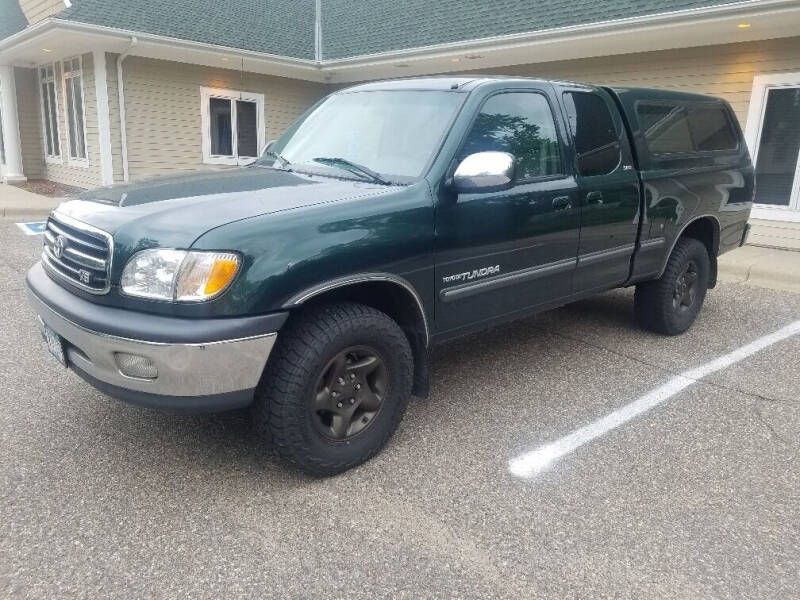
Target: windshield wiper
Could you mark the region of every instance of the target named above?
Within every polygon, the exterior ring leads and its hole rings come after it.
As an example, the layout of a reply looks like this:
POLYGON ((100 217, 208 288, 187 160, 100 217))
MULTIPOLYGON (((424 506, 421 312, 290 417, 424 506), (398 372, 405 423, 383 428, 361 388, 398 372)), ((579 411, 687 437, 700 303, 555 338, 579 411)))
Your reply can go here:
POLYGON ((341 168, 355 174, 367 177, 376 183, 389 186, 389 182, 384 179, 380 174, 364 166, 341 157, 316 157, 311 160, 319 163, 341 168))
POLYGON ((291 162, 278 152, 267 150, 262 155, 262 157, 266 156, 270 156, 274 157, 277 161, 281 163, 281 167, 287 171, 291 171, 291 162))

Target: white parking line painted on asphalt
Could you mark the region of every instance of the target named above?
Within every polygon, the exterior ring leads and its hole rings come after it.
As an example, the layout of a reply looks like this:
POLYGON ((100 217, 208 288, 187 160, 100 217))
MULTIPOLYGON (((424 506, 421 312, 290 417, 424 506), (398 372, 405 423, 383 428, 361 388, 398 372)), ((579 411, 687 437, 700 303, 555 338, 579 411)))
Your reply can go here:
POLYGON ((771 334, 761 337, 733 351, 696 368, 688 370, 672 378, 668 382, 621 408, 555 441, 523 454, 509 461, 508 470, 514 475, 524 478, 530 478, 546 469, 555 461, 585 444, 620 426, 671 398, 686 388, 707 376, 741 361, 762 350, 788 338, 800 333, 800 321, 796 321, 771 334))

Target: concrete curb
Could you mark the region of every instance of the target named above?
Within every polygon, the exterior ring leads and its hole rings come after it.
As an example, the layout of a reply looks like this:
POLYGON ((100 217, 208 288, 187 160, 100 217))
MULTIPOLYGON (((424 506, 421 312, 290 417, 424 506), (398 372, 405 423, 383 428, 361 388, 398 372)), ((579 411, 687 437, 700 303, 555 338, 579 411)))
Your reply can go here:
POLYGON ((800 293, 800 252, 796 251, 763 247, 745 246, 719 257, 719 281, 725 283, 736 283, 771 289, 800 293))
POLYGON ((27 217, 40 218, 47 217, 56 206, 48 209, 33 207, 18 207, 0 208, 0 217, 5 218, 27 217))

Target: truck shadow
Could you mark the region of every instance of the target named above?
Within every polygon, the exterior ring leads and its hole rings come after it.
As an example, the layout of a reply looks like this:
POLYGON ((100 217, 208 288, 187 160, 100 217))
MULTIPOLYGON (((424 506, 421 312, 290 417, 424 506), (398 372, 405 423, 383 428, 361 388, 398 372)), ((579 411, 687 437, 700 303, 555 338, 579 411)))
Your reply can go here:
MULTIPOLYGON (((143 462, 149 463, 169 460, 169 468, 219 472, 224 471, 257 474, 259 478, 268 477, 271 485, 292 485, 316 480, 289 467, 279 459, 273 449, 262 441, 251 424, 248 409, 204 416, 177 416, 120 405, 117 401, 109 399, 109 416, 114 422, 114 427, 126 432, 127 436, 142 436, 138 443, 144 453, 143 462)), ((421 426, 424 419, 437 419, 437 425, 425 424, 426 429, 448 426, 436 417, 438 403, 451 402, 448 393, 450 382, 476 376, 480 369, 494 370, 492 362, 514 354, 518 363, 511 372, 535 360, 540 361, 545 348, 551 357, 567 353, 572 340, 556 337, 553 333, 565 325, 571 328, 601 325, 610 328, 634 328, 631 294, 623 291, 605 294, 591 299, 450 341, 435 350, 432 368, 432 394, 428 400, 414 399, 409 410, 409 421, 421 426)), ((495 377, 507 386, 515 385, 513 376, 495 373, 495 377)), ((413 432, 407 438, 401 425, 399 438, 413 444, 413 432)))

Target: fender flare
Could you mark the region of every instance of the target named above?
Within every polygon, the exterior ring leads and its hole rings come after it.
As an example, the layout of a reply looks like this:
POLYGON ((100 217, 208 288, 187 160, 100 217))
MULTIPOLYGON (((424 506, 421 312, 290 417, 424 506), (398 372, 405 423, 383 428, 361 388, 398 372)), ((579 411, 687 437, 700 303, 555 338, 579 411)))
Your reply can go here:
MULTIPOLYGON (((721 226, 718 216, 711 214, 701 214, 703 215, 698 215, 686 222, 675 236, 669 248, 668 252, 664 255, 663 263, 655 279, 661 278, 665 270, 670 257, 678 241, 682 236, 687 228, 693 223, 701 219, 710 218, 716 223, 716 231, 718 236, 721 235, 721 226)), ((712 262, 716 260, 716 255, 709 257, 712 262)), ((718 251, 718 246, 716 250, 718 251)))
POLYGON ((417 309, 422 322, 425 336, 425 346, 429 346, 431 337, 429 326, 423 303, 420 296, 410 282, 400 276, 388 273, 364 273, 360 274, 354 274, 322 282, 293 295, 281 306, 288 309, 299 306, 312 298, 329 291, 362 283, 381 282, 391 283, 400 287, 410 294, 416 303, 417 309))

